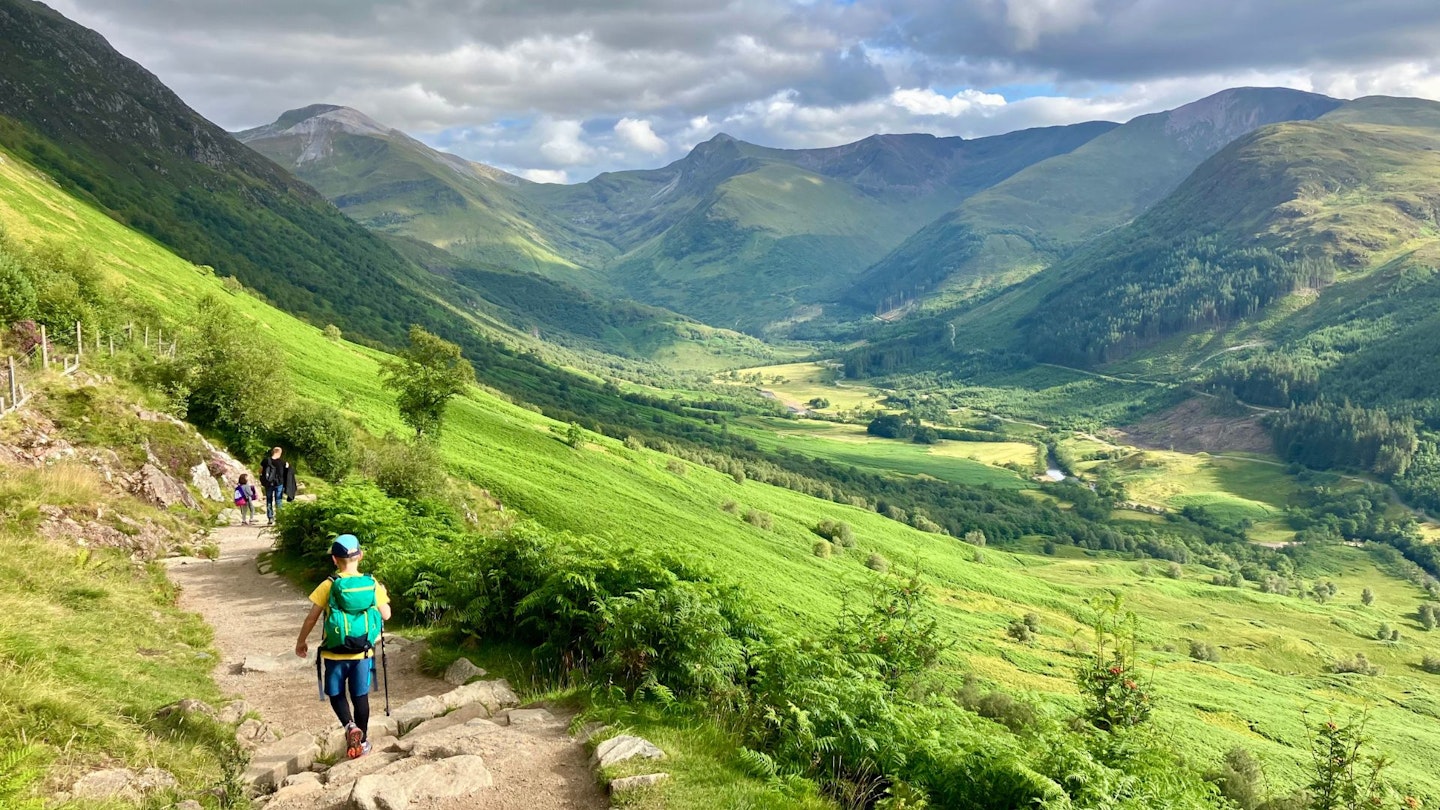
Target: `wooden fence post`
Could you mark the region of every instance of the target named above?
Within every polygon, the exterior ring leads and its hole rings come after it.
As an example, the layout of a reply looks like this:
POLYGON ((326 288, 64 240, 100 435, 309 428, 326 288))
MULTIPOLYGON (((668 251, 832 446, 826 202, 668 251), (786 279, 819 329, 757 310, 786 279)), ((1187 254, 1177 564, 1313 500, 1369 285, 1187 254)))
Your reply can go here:
POLYGON ((109 356, 113 358, 115 353, 114 342, 114 335, 110 334, 108 337, 109 351, 109 356))
POLYGON ((146 324, 144 332, 144 348, 148 350, 149 346, 149 332, 150 330, 148 324, 146 324))
POLYGON ((76 352, 77 362, 81 354, 83 354, 83 329, 81 321, 76 321, 76 352))
POLYGON ((42 324, 40 328, 41 334, 41 347, 42 369, 48 370, 49 365, 48 340, 46 327, 42 324))
POLYGON ((8 378, 10 397, 12 403, 18 402, 18 384, 16 376, 14 356, 8 356, 8 378))

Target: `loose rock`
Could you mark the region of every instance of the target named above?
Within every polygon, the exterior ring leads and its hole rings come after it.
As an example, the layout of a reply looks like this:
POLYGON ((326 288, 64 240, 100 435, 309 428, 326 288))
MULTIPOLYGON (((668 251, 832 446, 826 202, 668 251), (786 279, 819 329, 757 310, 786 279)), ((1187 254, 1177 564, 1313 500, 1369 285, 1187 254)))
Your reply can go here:
POLYGON ((600 743, 595 750, 594 760, 602 769, 633 758, 665 759, 665 752, 645 739, 630 735, 621 735, 600 743))
POLYGON ((479 703, 466 706, 442 716, 424 722, 409 731, 405 736, 405 740, 412 740, 421 736, 465 723, 475 719, 488 718, 490 714, 488 708, 479 703))
POLYGON ((467 659, 462 657, 455 660, 447 669, 444 674, 443 679, 454 686, 461 686, 478 677, 484 677, 488 672, 467 659))
POLYGON ((251 710, 250 704, 243 700, 238 700, 228 704, 218 712, 217 718, 220 722, 228 724, 239 724, 251 710))
POLYGON ((214 719, 218 718, 216 710, 208 704, 197 699, 185 699, 166 706, 156 711, 155 716, 161 719, 169 718, 177 714, 181 716, 200 715, 214 719))
POLYGON ((515 726, 538 725, 547 725, 556 723, 556 719, 549 711, 542 708, 534 709, 513 709, 508 712, 508 725, 515 726))
POLYGON ((657 773, 627 777, 614 780, 610 784, 611 795, 618 795, 653 786, 669 779, 669 773, 657 773))
POLYGON ((408 702, 393 713, 392 717, 396 722, 399 730, 402 734, 424 722, 442 714, 449 708, 455 708, 448 705, 441 699, 434 696, 425 696, 408 702))
POLYGON ((441 699, 448 710, 476 703, 480 703, 486 706, 492 714, 504 708, 518 705, 520 701, 505 679, 478 682, 459 687, 444 694, 441 699))
POLYGON ((252 757, 249 765, 242 777, 242 781, 254 793, 267 791, 281 784, 287 775, 306 770, 312 765, 319 754, 319 749, 312 735, 300 733, 259 748, 252 757))

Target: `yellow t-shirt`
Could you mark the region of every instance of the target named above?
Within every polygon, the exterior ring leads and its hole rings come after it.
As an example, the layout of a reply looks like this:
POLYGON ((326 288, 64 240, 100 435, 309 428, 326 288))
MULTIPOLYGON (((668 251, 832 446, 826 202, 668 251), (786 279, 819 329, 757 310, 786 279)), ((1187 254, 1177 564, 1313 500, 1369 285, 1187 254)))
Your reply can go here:
MULTIPOLYGON (((328 606, 332 582, 327 578, 318 585, 309 596, 309 600, 314 604, 323 608, 328 606)), ((321 658, 329 660, 358 660, 374 656, 373 651, 357 654, 349 654, 333 653, 321 650, 321 658)), ((387 592, 384 586, 376 581, 376 602, 377 606, 387 605, 389 601, 387 592)), ((363 575, 359 572, 347 573, 339 572, 336 576, 343 577, 351 577, 363 575)))

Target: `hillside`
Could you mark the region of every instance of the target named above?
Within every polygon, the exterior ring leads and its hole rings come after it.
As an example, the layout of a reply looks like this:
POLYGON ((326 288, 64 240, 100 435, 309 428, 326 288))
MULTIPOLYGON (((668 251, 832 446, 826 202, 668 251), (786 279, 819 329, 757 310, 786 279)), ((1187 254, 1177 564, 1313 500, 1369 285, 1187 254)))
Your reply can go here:
POLYGON ((377 232, 409 237, 435 245, 471 263, 539 273, 555 278, 584 282, 589 268, 603 262, 612 252, 605 243, 583 238, 527 199, 528 180, 433 149, 346 106, 318 104, 284 113, 272 124, 236 133, 236 139, 282 166, 320 192, 349 217, 377 232))
POLYGON ((627 297, 669 308, 717 325, 757 332, 775 322, 837 301, 857 271, 896 245, 920 223, 1032 163, 1075 148, 1114 125, 1097 123, 1033 130, 971 141, 922 135, 885 135, 830 149, 774 150, 718 136, 666 168, 608 174, 571 186, 534 184, 435 150, 345 107, 315 105, 283 114, 275 123, 236 134, 241 141, 296 173, 359 222, 374 230, 427 242, 479 266, 535 272, 599 293, 627 297))
MULTIPOLYGON (((476 388, 453 403, 441 449, 450 469, 549 530, 568 530, 650 553, 678 555, 736 585, 767 626, 790 633, 825 627, 835 618, 848 588, 888 581, 865 563, 867 555, 918 564, 934 587, 938 636, 957 644, 940 662, 942 682, 958 688, 961 672, 1037 707, 1036 736, 1011 735, 1003 726, 969 712, 954 715, 947 741, 973 756, 964 762, 942 760, 957 775, 954 790, 977 779, 1019 778, 1033 797, 1060 790, 1061 766, 1044 753, 1057 744, 1108 781, 1121 774, 1088 758, 1084 740, 1059 728, 1075 706, 1073 669, 1086 655, 1074 640, 1091 618, 1084 600, 1109 588, 1125 588, 1143 623, 1144 655, 1159 694, 1157 723, 1175 731, 1167 745, 1194 760, 1210 761, 1239 744, 1263 758, 1277 792, 1301 784, 1308 755, 1301 713, 1321 692, 1341 707, 1373 702, 1372 729, 1380 749, 1397 757, 1396 777, 1413 793, 1440 795, 1426 764, 1440 748, 1424 717, 1430 704, 1412 697, 1427 681, 1410 664, 1436 643, 1408 627, 1423 592, 1383 572, 1366 552, 1340 547, 1319 552, 1302 576, 1337 581, 1341 597, 1321 602, 1212 584, 1224 545, 1211 548, 1172 578, 1155 576, 1149 566, 1097 548, 1110 530, 1146 537, 1146 521, 1096 524, 1094 556, 1065 546, 1049 557, 1030 550, 1051 531, 1041 527, 980 554, 951 537, 919 531, 867 508, 833 503, 586 432, 578 449, 556 439, 556 422, 476 388), (815 555, 812 527, 823 518, 852 526, 860 548, 828 558, 815 555), (1330 658, 1361 650, 1389 671, 1382 678, 1327 673, 1330 658), (1175 639, 1205 638, 1223 646, 1224 662, 1198 662, 1173 649, 1175 639), (1011 640, 1005 628, 1030 611, 1044 629, 1030 643, 1011 640), (1406 642, 1393 646, 1365 638, 1380 620, 1407 627, 1406 642), (1363 585, 1380 594, 1373 606, 1361 606, 1355 597, 1363 585), (749 510, 769 517, 769 527, 740 518, 749 510)), ((134 296, 174 320, 186 319, 197 296, 214 294, 282 346, 283 363, 298 393, 340 407, 376 435, 403 429, 378 378, 378 352, 325 338, 315 329, 245 294, 235 294, 214 277, 63 194, 16 159, 0 166, 0 222, 29 243, 59 238, 88 248, 108 278, 127 282, 134 296)), ((674 753, 675 783, 641 806, 700 806, 699 801, 743 801, 757 807, 794 806, 787 787, 743 776, 734 739, 669 731, 663 738, 674 753)), ((967 496, 1004 508, 987 520, 1061 520, 1078 534, 1085 525, 1024 495, 989 495, 976 488, 967 496)), ((1074 807, 1099 807, 1090 797, 1076 796, 1074 807)), ((1003 522, 994 522, 995 543, 1007 536, 1003 522)), ((1150 792, 1170 782, 1140 780, 1150 792)), ((641 715, 622 721, 655 724, 641 715)), ((1193 797, 1180 806, 1205 806, 1193 797)))
POLYGON ((924 228, 864 273, 851 293, 852 299, 872 309, 944 293, 951 299, 1020 280, 1063 257, 1080 242, 1133 219, 1170 192, 1205 159, 1235 139, 1259 127, 1282 121, 1315 119, 1342 103, 1324 96, 1279 88, 1240 88, 1225 91, 1169 111, 1139 117, 1070 152, 1037 163, 971 198, 924 228))

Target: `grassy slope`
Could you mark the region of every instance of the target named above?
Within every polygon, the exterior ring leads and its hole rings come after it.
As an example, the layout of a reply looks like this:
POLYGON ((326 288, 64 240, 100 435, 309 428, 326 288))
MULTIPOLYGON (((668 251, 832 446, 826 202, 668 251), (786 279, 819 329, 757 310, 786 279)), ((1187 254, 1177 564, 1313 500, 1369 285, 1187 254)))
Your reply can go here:
MULTIPOLYGON (((1137 564, 1102 558, 1054 558, 987 550, 982 563, 950 538, 922 534, 870 513, 750 482, 740 485, 714 471, 692 467, 683 478, 665 470, 667 457, 597 438, 582 451, 572 450, 551 434, 552 422, 476 390, 453 404, 442 451, 457 470, 553 527, 614 536, 691 553, 743 584, 777 625, 812 628, 833 618, 845 585, 876 576, 862 565, 863 552, 823 561, 811 555, 808 526, 825 516, 852 523, 864 552, 877 551, 899 564, 918 561, 938 588, 943 633, 958 644, 946 663, 951 671, 970 670, 1015 689, 1071 702, 1071 637, 1083 631, 1083 598, 1103 588, 1123 588, 1144 619, 1147 643, 1158 645, 1196 636, 1222 645, 1226 664, 1199 664, 1169 652, 1152 654, 1161 695, 1160 726, 1172 730, 1178 751, 1209 760, 1236 743, 1250 746, 1266 758, 1279 785, 1295 785, 1306 757, 1299 711, 1320 701, 1376 705, 1374 729, 1381 748, 1399 759, 1396 776, 1440 796, 1440 783, 1428 766, 1440 752, 1434 707, 1420 696, 1431 680, 1410 667, 1422 652, 1440 653, 1440 639, 1414 631, 1411 617, 1422 595, 1411 585, 1379 575, 1361 552, 1341 549, 1326 555, 1341 583, 1341 595, 1331 606, 1211 586, 1206 571, 1192 570, 1180 581, 1142 579, 1137 564), (1321 674, 1331 656, 1359 650, 1386 666, 1390 674, 1379 679, 1321 674), (1034 648, 1003 641, 1010 619, 1032 609, 1041 614, 1047 630, 1034 648), (718 509, 727 500, 774 514, 775 531, 761 531, 718 509), (1383 619, 1410 630, 1406 641, 1392 649, 1364 637, 1383 619), (1372 609, 1357 605, 1361 584, 1375 587, 1379 598, 1372 609)), ((101 263, 175 316, 183 315, 196 294, 221 291, 219 282, 66 196, 12 159, 0 166, 0 220, 24 240, 51 235, 88 245, 101 263)), ((285 365, 303 394, 337 403, 378 433, 400 428, 387 396, 377 385, 375 352, 322 340, 316 330, 241 294, 233 305, 286 348, 285 365)))

